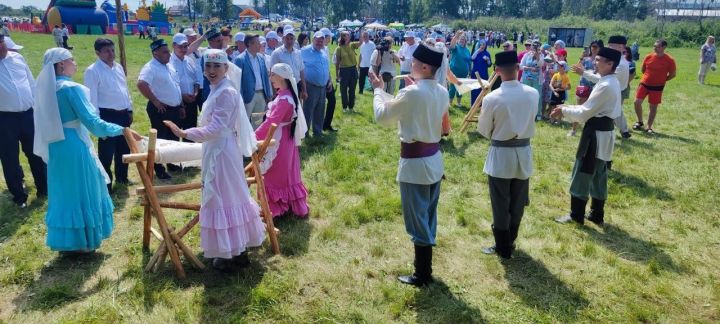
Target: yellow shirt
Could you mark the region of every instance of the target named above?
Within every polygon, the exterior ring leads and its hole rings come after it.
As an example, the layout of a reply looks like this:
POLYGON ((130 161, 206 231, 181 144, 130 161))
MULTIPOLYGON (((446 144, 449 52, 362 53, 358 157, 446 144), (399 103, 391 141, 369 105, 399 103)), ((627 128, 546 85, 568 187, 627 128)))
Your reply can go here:
POLYGON ((553 87, 559 90, 566 89, 568 89, 570 85, 570 81, 569 77, 567 73, 563 74, 556 72, 553 76, 551 80, 551 85, 552 83, 553 87))
POLYGON ((337 46, 335 53, 337 59, 338 59, 340 68, 353 67, 357 66, 357 58, 355 53, 355 49, 358 49, 360 45, 360 42, 353 42, 348 45, 344 46, 337 46))

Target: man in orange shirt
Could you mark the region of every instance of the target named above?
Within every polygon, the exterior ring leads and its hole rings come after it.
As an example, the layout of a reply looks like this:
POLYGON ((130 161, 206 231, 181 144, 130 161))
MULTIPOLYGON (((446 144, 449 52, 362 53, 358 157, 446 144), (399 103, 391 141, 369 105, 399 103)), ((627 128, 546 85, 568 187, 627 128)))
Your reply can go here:
POLYGON ((662 39, 658 39, 654 44, 654 53, 648 54, 644 59, 641 69, 643 75, 639 86, 636 93, 635 110, 637 115, 638 121, 633 125, 633 129, 638 130, 643 129, 642 104, 646 96, 648 97, 649 111, 647 129, 647 133, 651 134, 655 133, 652 127, 657 111, 657 107, 661 103, 662 93, 666 82, 672 79, 676 76, 676 65, 674 60, 670 55, 665 53, 667 42, 662 39))

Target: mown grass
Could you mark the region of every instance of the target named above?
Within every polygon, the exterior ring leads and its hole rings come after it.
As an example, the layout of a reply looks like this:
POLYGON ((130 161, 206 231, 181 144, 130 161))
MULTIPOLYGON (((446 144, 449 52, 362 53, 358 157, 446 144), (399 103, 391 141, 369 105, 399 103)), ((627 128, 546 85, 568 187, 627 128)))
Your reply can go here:
MULTIPOLYGON (((142 210, 132 187, 116 187, 116 228, 95 257, 76 261, 62 260, 44 245, 45 226, 43 220, 46 203, 31 196, 29 209, 14 208, 6 189, 0 195, 0 321, 17 322, 371 322, 716 322, 720 320, 720 264, 719 161, 717 100, 720 77, 713 72, 702 87, 695 83, 696 49, 670 49, 679 64, 678 76, 667 88, 656 125, 657 135, 651 137, 636 132, 630 141, 618 141, 611 175, 606 228, 555 225, 552 218, 567 211, 567 189, 577 138, 566 138, 567 126, 555 127, 540 122, 533 142, 536 172, 531 179, 531 202, 522 225, 517 256, 508 262, 480 254, 480 247, 492 242, 490 204, 482 168, 488 142, 475 133, 455 134, 443 143, 447 180, 443 182, 434 273, 439 282, 423 290, 400 285, 394 277, 412 270, 412 248, 403 226, 395 174, 398 155, 396 130, 379 127, 373 122, 370 93, 358 97, 357 113, 343 113, 338 102, 335 125, 341 132, 318 139, 308 139, 302 148, 303 177, 310 192, 310 220, 280 219, 282 256, 273 256, 267 246, 252 252, 253 266, 234 274, 189 270, 187 280, 176 279, 170 266, 154 274, 141 270, 150 256, 141 249, 142 210)), ((48 35, 14 34, 14 40, 27 47, 21 51, 37 74, 43 51, 53 44, 48 35)), ((128 39, 129 77, 133 84, 142 65, 150 58, 147 41, 128 39)), ((80 68, 93 62, 92 37, 79 36, 70 39, 80 68)), ((137 130, 145 134, 149 127, 142 97, 131 84, 137 130)), ((191 213, 168 211, 168 217, 176 226, 190 219, 191 213)), ((466 97, 464 108, 452 108, 451 115, 456 130, 469 105, 466 97)), ((186 240, 200 255, 197 231, 189 233, 186 240)), ((186 193, 172 198, 181 201, 199 201, 199 193, 186 193)), ((200 177, 197 172, 188 172, 172 181, 183 182, 200 177)), ((625 111, 631 124, 635 119, 628 102, 625 111)), ((134 168, 130 177, 139 182, 134 168)), ((32 193, 32 179, 26 179, 32 193)))

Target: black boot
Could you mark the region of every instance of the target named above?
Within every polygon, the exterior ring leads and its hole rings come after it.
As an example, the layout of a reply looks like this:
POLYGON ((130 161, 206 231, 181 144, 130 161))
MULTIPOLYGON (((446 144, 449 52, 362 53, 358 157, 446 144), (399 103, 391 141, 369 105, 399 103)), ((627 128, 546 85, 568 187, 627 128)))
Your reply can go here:
POLYGON ((601 200, 592 198, 591 203, 591 208, 587 216, 588 220, 600 226, 604 226, 604 208, 605 200, 601 200))
POLYGON ((484 248, 482 250, 483 253, 488 254, 496 254, 501 257, 507 259, 511 258, 512 252, 514 247, 511 241, 511 230, 499 230, 493 226, 492 229, 495 241, 495 245, 490 247, 484 248))
POLYGON ((554 220, 560 223, 566 223, 572 221, 574 221, 580 224, 584 224, 584 220, 585 208, 587 201, 573 196, 571 196, 571 209, 570 213, 564 216, 560 217, 554 220))
POLYGON ((520 224, 511 224, 509 229, 510 233, 510 245, 512 250, 514 251, 516 248, 515 242, 518 236, 518 235, 520 224))
POLYGON ((432 246, 421 246, 415 245, 415 259, 414 263, 415 267, 415 272, 411 275, 403 276, 399 276, 398 280, 403 283, 420 287, 428 284, 432 282, 432 246))

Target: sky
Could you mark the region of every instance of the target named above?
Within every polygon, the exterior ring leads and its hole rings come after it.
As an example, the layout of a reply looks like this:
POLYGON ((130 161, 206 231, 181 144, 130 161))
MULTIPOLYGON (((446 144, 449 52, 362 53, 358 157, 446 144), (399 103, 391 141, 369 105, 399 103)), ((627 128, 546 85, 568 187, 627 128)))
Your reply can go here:
MULTIPOLYGON (((2 0, 1 3, 9 6, 18 9, 24 5, 30 5, 34 6, 43 10, 47 9, 47 5, 49 4, 50 0, 2 0)), ((138 6, 140 2, 139 0, 120 0, 123 4, 127 2, 128 5, 131 10, 135 10, 138 6)), ((184 3, 187 1, 177 0, 160 0, 160 2, 165 3, 167 7, 178 4, 180 2, 184 3)), ((233 3, 239 5, 250 5, 252 2, 252 0, 233 0, 233 3)), ((98 6, 105 0, 96 0, 98 6)), ((152 2, 152 0, 146 0, 146 2, 149 6, 152 2)), ((113 5, 115 2, 114 0, 109 0, 113 5)))

